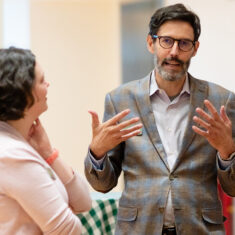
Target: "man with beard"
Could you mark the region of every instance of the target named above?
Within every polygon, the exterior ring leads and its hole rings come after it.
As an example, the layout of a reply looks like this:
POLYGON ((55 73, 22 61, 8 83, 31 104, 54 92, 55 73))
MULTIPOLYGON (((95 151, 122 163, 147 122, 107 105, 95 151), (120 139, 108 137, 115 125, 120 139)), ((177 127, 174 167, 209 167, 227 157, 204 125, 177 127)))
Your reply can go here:
POLYGON ((104 123, 100 123, 97 114, 91 111, 92 119, 93 136, 89 152, 85 161, 85 173, 90 184, 99 192, 109 192, 116 184, 122 170, 124 174, 124 190, 120 199, 116 228, 116 234, 154 235, 169 234, 187 235, 192 234, 215 234, 220 235, 225 234, 221 204, 217 191, 217 175, 224 191, 231 196, 235 196, 235 145, 233 139, 235 132, 231 122, 235 117, 235 94, 217 85, 194 78, 187 72, 192 57, 196 55, 199 45, 199 38, 201 30, 200 21, 197 15, 181 4, 177 4, 158 9, 153 15, 149 25, 150 29, 147 39, 148 50, 155 56, 155 69, 145 78, 125 84, 106 95, 105 106, 104 123), (137 121, 138 116, 143 126, 140 131, 136 130, 141 127, 133 123, 131 134, 126 134, 126 129, 121 128, 129 119, 137 121), (117 123, 121 114, 123 118, 121 122, 117 123))

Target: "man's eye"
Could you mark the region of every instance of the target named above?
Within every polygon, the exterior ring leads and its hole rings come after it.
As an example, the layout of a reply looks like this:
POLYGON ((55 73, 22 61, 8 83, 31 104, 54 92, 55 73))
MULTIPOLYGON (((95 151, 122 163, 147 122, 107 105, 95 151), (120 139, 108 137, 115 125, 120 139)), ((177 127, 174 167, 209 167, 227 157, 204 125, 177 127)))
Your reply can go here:
POLYGON ((188 45, 190 43, 187 41, 181 40, 181 44, 184 45, 188 45))
POLYGON ((171 43, 172 40, 167 38, 162 41, 165 43, 171 43))

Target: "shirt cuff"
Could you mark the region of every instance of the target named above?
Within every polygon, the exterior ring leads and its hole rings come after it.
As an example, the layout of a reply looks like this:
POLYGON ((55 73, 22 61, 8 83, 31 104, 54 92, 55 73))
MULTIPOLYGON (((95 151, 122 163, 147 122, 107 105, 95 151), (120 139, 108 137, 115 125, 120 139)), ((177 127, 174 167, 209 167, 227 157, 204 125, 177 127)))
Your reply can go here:
POLYGON ((217 152, 217 156, 219 161, 220 168, 223 170, 225 170, 231 163, 233 159, 230 160, 226 160, 226 161, 222 159, 219 153, 220 152, 217 152))
POLYGON ((100 159, 99 160, 95 159, 90 150, 90 149, 89 147, 88 153, 91 161, 93 165, 97 170, 101 170, 103 169, 103 165, 106 155, 100 159))

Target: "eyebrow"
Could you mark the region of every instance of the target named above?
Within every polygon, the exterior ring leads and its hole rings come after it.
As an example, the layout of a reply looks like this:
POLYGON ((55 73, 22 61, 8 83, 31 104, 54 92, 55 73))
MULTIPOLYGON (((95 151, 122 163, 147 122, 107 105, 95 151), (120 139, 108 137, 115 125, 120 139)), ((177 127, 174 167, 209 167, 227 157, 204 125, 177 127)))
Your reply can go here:
POLYGON ((163 37, 167 37, 178 40, 188 40, 194 42, 194 40, 187 38, 175 38, 171 36, 165 35, 158 35, 156 36, 163 37))

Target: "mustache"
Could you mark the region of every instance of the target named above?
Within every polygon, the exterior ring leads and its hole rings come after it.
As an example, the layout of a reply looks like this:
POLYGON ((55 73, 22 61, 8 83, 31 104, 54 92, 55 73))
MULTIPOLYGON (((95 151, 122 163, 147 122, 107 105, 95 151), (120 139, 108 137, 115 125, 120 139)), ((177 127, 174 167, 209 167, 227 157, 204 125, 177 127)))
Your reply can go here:
POLYGON ((163 64, 169 62, 176 62, 180 64, 180 65, 184 65, 184 62, 181 60, 177 58, 165 58, 162 63, 163 64))

